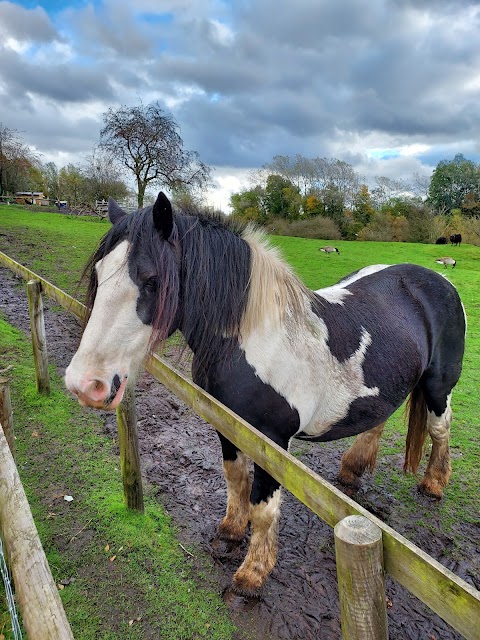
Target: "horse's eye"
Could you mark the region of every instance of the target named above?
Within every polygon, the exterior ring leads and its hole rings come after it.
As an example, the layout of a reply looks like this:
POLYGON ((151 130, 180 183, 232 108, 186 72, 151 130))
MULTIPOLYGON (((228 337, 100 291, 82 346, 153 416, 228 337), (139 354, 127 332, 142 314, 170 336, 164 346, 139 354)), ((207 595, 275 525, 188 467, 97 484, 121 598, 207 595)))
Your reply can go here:
POLYGON ((155 292, 157 288, 157 279, 153 277, 151 278, 150 278, 144 283, 143 288, 145 291, 150 292, 155 292))

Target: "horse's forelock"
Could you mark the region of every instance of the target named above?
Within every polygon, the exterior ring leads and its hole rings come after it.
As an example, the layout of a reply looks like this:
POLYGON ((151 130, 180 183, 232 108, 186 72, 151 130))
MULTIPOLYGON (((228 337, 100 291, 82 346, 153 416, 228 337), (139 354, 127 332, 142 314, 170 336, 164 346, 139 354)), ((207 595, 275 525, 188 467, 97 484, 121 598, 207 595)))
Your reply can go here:
POLYGON ((122 220, 110 229, 101 239, 98 246, 89 258, 84 269, 79 283, 86 282, 86 294, 85 298, 86 314, 84 321, 83 330, 85 328, 91 313, 95 300, 98 287, 98 283, 97 272, 95 267, 97 263, 112 251, 125 236, 127 225, 127 218, 130 216, 126 216, 122 220))
MULTIPOLYGON (((179 250, 178 243, 172 240, 168 241, 162 240, 160 244, 158 251, 154 253, 155 258, 154 263, 154 270, 160 285, 152 328, 153 326, 150 348, 162 342, 168 337, 177 314, 179 301, 180 285, 179 269, 177 263, 177 257, 179 250)), ((173 233, 175 233, 175 227, 173 233)))
POLYGON ((169 239, 164 241, 153 224, 152 207, 148 207, 138 212, 129 229, 128 238, 131 244, 131 260, 138 260, 137 267, 141 273, 142 281, 156 276, 159 285, 158 296, 152 326, 152 333, 149 347, 150 349, 167 338, 169 334, 177 312, 180 285, 177 260, 179 250, 178 243, 178 232, 175 222, 169 239))

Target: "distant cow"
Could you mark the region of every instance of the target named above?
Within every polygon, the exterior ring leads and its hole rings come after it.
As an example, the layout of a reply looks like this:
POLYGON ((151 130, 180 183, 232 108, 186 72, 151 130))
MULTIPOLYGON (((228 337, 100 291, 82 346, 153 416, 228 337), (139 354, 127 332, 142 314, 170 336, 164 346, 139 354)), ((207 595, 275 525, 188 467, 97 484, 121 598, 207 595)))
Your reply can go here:
POLYGON ((437 239, 435 243, 435 244, 439 245, 443 244, 447 244, 448 242, 447 237, 443 236, 442 236, 438 238, 437 239))
POLYGON ((452 245, 460 245, 462 240, 462 237, 460 233, 456 234, 454 234, 450 236, 450 241, 452 245))

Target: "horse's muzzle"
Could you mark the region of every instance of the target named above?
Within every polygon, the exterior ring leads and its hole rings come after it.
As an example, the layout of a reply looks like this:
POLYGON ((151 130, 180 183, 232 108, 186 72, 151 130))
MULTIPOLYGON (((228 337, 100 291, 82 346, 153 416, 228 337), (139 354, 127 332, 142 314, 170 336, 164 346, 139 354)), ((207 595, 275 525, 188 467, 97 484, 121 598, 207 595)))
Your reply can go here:
POLYGON ((77 398, 81 405, 104 410, 114 410, 122 400, 128 379, 126 375, 121 377, 117 374, 115 374, 110 384, 105 380, 97 378, 83 378, 79 383, 71 380, 67 369, 65 381, 67 387, 77 398))

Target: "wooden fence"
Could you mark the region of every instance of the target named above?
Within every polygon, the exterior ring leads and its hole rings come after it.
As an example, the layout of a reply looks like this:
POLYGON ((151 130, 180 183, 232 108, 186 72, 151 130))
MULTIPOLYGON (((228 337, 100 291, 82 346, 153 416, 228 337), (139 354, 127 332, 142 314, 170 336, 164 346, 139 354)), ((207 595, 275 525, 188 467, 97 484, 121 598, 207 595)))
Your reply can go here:
POLYGON ((73 636, 60 599, 57 586, 52 576, 13 457, 13 429, 10 397, 7 379, 2 377, 0 381, 0 529, 8 562, 15 586, 16 599, 19 606, 24 627, 29 640, 73 640, 73 636))
MULTIPOLYGON (((145 361, 145 368, 156 378, 264 469, 330 526, 334 527, 345 518, 352 516, 362 516, 378 527, 381 533, 384 568, 387 573, 428 606, 468 640, 480 640, 480 592, 450 571, 415 545, 356 503, 273 442, 173 368, 154 353, 145 361)), ((36 279, 41 282, 43 292, 79 318, 85 318, 85 307, 75 299, 1 252, 0 262, 25 280, 36 279)), ((378 640, 383 640, 388 637, 385 632, 378 640)), ((135 464, 131 460, 130 475, 135 464)), ((135 472, 140 477, 140 469, 135 472)))

